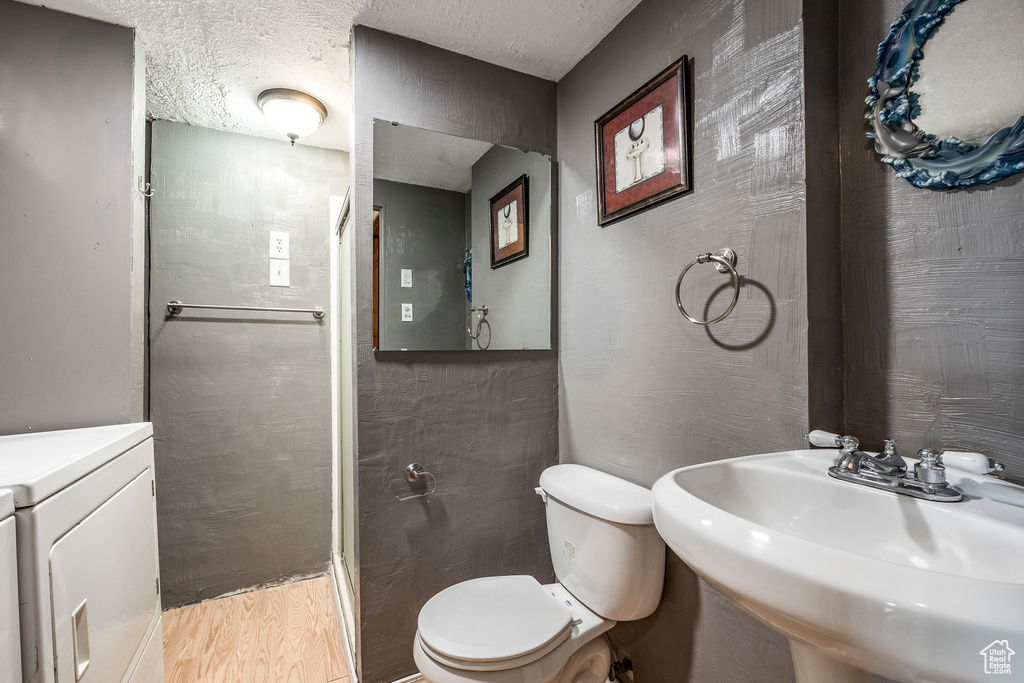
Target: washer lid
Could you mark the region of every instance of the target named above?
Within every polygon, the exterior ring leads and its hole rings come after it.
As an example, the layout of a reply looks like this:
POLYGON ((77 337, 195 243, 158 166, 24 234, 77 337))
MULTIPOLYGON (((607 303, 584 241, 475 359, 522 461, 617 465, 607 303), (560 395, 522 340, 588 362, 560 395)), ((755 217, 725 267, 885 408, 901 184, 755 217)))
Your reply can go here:
POLYGON ((418 620, 419 636, 430 649, 446 658, 469 663, 519 659, 536 651, 540 657, 549 651, 548 645, 557 640, 562 643, 571 633, 573 616, 570 607, 557 601, 531 576, 502 576, 470 580, 445 589, 429 600, 420 611, 418 620))
POLYGON ((20 508, 35 505, 107 463, 152 435, 153 431, 150 422, 59 431, 13 435, 0 437, 0 487, 13 491, 15 507, 20 508))

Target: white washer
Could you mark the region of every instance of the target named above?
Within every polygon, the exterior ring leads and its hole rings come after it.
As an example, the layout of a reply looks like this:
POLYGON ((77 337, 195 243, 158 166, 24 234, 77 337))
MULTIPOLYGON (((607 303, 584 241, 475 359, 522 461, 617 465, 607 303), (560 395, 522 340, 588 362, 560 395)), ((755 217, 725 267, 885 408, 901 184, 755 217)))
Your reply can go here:
POLYGON ((17 557, 20 610, 22 677, 23 683, 151 683, 163 681, 162 646, 153 454, 152 424, 142 423, 0 437, 0 487, 13 491, 17 532, 17 557))
POLYGON ((21 683, 21 664, 16 553, 16 539, 13 492, 7 490, 0 490, 0 683, 21 683))

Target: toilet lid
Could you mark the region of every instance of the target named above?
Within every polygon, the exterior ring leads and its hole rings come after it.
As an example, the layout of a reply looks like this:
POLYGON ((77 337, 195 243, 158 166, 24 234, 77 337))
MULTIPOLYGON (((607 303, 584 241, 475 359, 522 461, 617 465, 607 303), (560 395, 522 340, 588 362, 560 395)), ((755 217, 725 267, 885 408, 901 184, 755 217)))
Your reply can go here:
POLYGON ((419 636, 428 653, 450 665, 471 669, 490 670, 524 665, 549 653, 571 636, 573 616, 571 609, 557 600, 531 576, 503 576, 470 580, 445 589, 429 600, 420 611, 418 620, 419 636))

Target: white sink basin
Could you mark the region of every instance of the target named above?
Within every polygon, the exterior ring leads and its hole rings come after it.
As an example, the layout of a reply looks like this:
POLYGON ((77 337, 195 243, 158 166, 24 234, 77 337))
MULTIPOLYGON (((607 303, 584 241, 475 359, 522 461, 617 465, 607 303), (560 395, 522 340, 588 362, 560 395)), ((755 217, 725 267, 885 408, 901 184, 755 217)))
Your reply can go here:
POLYGON ((822 449, 757 455, 684 468, 663 476, 653 487, 655 525, 673 551, 700 575, 755 616, 791 639, 798 681, 821 683, 871 679, 865 672, 908 683, 944 683, 958 681, 1024 680, 1024 490, 983 476, 947 469, 950 483, 965 491, 963 503, 930 502, 831 478, 826 474, 838 451, 822 449), (1020 652, 1008 675, 986 674, 984 649, 997 640, 1020 652))

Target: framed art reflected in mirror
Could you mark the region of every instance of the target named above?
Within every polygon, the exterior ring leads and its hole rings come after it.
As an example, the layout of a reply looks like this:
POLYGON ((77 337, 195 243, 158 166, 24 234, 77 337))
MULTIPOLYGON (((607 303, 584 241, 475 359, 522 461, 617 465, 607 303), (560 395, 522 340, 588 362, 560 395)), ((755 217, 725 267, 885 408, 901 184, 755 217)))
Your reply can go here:
POLYGON ((604 226, 692 190, 692 157, 690 140, 691 102, 688 73, 688 59, 685 55, 671 65, 594 122, 597 165, 598 224, 604 226))
POLYGON ((489 199, 491 255, 491 269, 496 268, 528 256, 528 218, 527 177, 525 173, 489 199))

